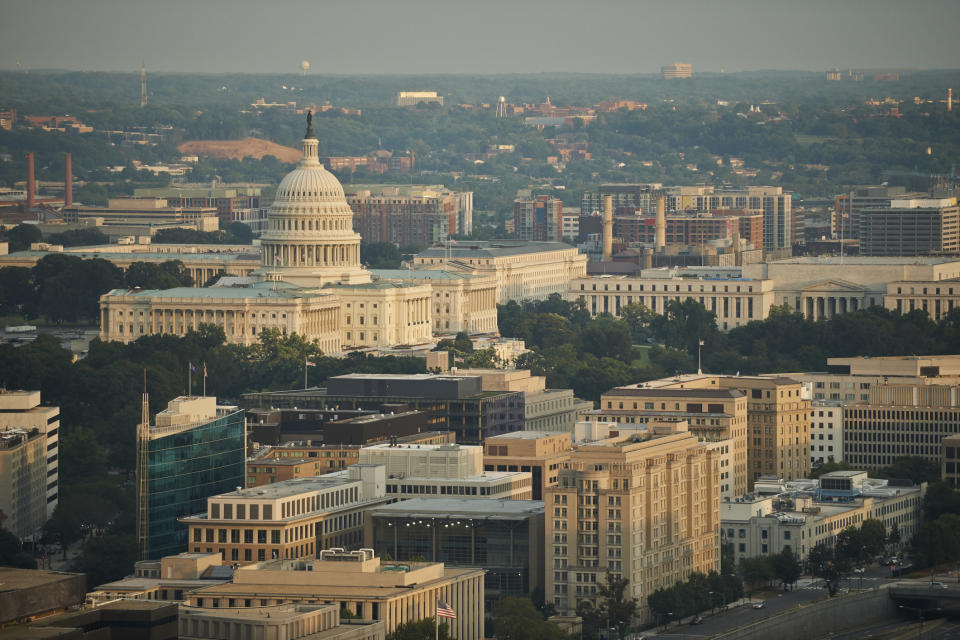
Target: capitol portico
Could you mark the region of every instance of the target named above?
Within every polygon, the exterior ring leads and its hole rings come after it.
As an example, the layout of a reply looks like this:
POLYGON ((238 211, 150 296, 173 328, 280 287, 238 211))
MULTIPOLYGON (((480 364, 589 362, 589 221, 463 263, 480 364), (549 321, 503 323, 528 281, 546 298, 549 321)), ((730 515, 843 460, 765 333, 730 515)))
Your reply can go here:
POLYGON ((404 277, 403 272, 392 272, 389 278, 375 279, 360 263, 361 236, 353 230, 353 214, 338 180, 318 161, 318 142, 308 115, 308 128, 302 143, 303 155, 297 167, 281 180, 261 241, 261 265, 249 278, 226 278, 209 288, 182 287, 168 290, 115 289, 101 296, 101 339, 128 343, 145 335, 164 334, 182 335, 204 323, 220 326, 231 344, 253 344, 263 330, 272 329, 318 341, 324 353, 338 353, 341 349, 430 344, 434 333, 448 333, 444 329, 482 328, 495 334, 496 302, 489 279, 451 272, 447 278, 404 277), (435 298, 449 299, 452 293, 454 299, 446 304, 443 325, 434 319, 435 298), (451 278, 461 284, 451 287, 451 278))

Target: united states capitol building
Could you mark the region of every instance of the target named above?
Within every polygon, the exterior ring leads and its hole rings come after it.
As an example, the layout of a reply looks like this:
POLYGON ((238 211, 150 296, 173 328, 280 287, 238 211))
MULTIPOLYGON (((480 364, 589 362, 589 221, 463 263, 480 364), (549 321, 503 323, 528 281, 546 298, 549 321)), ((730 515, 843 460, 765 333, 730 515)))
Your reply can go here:
POLYGON ((169 334, 181 336, 205 323, 222 327, 229 343, 250 344, 257 342, 262 331, 272 329, 318 341, 324 353, 337 353, 348 349, 427 345, 437 336, 463 332, 473 335, 498 333, 496 304, 504 298, 503 278, 511 279, 520 297, 544 298, 551 293, 566 293, 571 278, 585 274, 585 257, 578 256, 575 248, 556 243, 478 243, 448 247, 444 256, 401 270, 367 270, 360 262, 361 236, 353 229, 353 214, 339 181, 318 160, 318 141, 308 123, 300 164, 280 181, 261 241, 260 267, 244 277, 227 277, 210 287, 180 287, 166 290, 114 289, 101 296, 101 340, 130 342, 146 335, 169 334), (557 272, 556 282, 542 283, 545 267, 557 272), (559 245, 544 248, 536 244, 559 245))

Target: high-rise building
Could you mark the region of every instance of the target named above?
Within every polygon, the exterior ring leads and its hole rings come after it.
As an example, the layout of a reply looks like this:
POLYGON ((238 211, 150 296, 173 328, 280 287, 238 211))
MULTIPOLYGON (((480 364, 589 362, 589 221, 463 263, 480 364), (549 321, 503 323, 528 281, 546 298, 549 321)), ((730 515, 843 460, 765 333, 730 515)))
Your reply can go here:
POLYGON ((417 186, 371 185, 357 185, 344 188, 347 201, 354 213, 353 224, 365 244, 385 242, 402 246, 430 246, 435 243, 446 242, 452 234, 465 233, 460 228, 461 208, 464 204, 458 194, 442 187, 417 186))
POLYGON ((154 424, 149 425, 145 394, 142 422, 138 429, 138 509, 137 528, 141 560, 155 559, 185 551, 188 545, 187 530, 177 519, 207 511, 207 498, 244 486, 246 449, 244 412, 236 406, 218 405, 214 397, 182 396, 170 401, 167 409, 156 414, 154 424))
POLYGON ((910 256, 955 254, 960 253, 960 210, 955 197, 938 198, 892 199, 889 207, 863 209, 859 221, 859 253, 863 256, 910 256))
POLYGON ((544 195, 532 197, 521 197, 514 200, 514 229, 515 237, 519 240, 534 241, 552 241, 561 242, 563 238, 563 203, 559 199, 544 195))
POLYGON ((0 526, 21 538, 39 533, 43 525, 52 514, 58 502, 59 488, 58 463, 60 417, 58 407, 41 406, 41 391, 10 391, 0 388, 0 511, 5 516, 0 526))
POLYGON ((561 614, 573 614, 581 601, 597 599, 597 588, 608 573, 630 580, 625 597, 638 601, 638 617, 648 620, 647 597, 659 588, 667 588, 697 572, 720 570, 720 504, 719 475, 715 453, 678 423, 660 423, 645 433, 624 438, 580 444, 559 474, 558 486, 546 488, 546 597, 561 614))
POLYGON ((612 205, 615 211, 622 208, 633 209, 639 209, 646 213, 653 212, 656 206, 656 198, 663 185, 658 183, 610 183, 599 185, 598 189, 584 191, 581 197, 580 208, 580 216, 590 216, 603 210, 604 197, 608 195, 612 196, 612 205))
POLYGON ((569 458, 572 452, 571 435, 569 431, 558 431, 554 432, 525 430, 488 438, 484 442, 485 451, 483 460, 485 471, 523 471, 532 473, 532 496, 534 500, 542 500, 546 488, 556 485, 560 468, 569 458))
POLYGON ((669 79, 690 78, 692 75, 692 65, 689 63, 672 63, 662 67, 661 72, 664 79, 669 79))
POLYGON ((858 187, 851 192, 836 195, 834 209, 831 218, 831 228, 834 235, 839 238, 859 238, 859 226, 862 213, 865 209, 889 207, 893 199, 903 199, 909 197, 904 187, 878 186, 858 187))

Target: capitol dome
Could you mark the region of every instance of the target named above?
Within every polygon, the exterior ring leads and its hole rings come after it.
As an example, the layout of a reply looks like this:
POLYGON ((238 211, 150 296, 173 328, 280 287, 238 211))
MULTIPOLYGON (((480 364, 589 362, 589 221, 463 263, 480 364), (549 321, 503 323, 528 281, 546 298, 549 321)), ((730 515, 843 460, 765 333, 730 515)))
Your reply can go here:
POLYGON ((302 143, 303 155, 297 167, 283 178, 278 187, 268 215, 267 227, 261 237, 262 256, 260 274, 268 279, 286 281, 305 286, 321 286, 330 282, 361 283, 370 281, 369 273, 360 266, 360 235, 353 231, 353 212, 346 200, 342 186, 336 177, 323 166, 318 157, 318 141, 312 130, 312 114, 308 114, 308 128, 302 143))

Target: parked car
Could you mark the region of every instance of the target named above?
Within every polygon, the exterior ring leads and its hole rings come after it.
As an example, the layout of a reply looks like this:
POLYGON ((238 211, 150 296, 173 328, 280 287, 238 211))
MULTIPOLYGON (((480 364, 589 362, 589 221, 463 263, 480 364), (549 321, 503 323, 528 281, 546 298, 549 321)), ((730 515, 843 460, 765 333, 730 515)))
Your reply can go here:
POLYGON ((945 583, 941 582, 931 582, 930 584, 930 588, 933 589, 948 589, 948 587, 945 583))
POLYGON ((761 609, 765 608, 765 602, 763 601, 759 601, 755 603, 752 606, 753 609, 761 609))
POLYGON ((698 625, 703 624, 704 620, 701 616, 698 615, 691 619, 691 620, 689 624, 692 625, 698 625))

